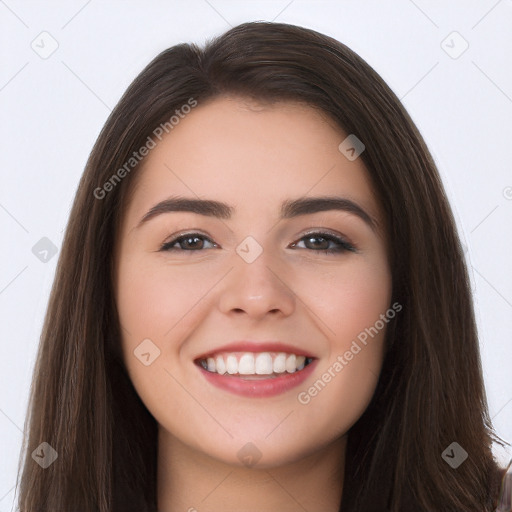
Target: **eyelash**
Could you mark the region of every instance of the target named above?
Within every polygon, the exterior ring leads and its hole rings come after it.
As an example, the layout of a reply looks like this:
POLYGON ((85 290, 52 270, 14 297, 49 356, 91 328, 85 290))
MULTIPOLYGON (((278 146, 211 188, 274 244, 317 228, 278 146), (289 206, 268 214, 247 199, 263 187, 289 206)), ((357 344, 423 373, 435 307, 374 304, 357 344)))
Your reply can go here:
MULTIPOLYGON (((310 249, 311 251, 330 255, 343 253, 348 251, 353 252, 357 252, 357 248, 344 239, 327 232, 318 232, 314 231, 303 235, 298 241, 291 244, 296 247, 297 243, 307 238, 321 238, 330 242, 334 242, 338 244, 338 247, 334 249, 319 249, 321 250, 310 249)), ((210 238, 200 233, 195 232, 191 232, 179 236, 165 243, 161 246, 160 251, 173 252, 173 251, 194 252, 200 251, 204 249, 179 249, 172 247, 175 245, 191 238, 198 238, 203 239, 215 244, 210 238)))

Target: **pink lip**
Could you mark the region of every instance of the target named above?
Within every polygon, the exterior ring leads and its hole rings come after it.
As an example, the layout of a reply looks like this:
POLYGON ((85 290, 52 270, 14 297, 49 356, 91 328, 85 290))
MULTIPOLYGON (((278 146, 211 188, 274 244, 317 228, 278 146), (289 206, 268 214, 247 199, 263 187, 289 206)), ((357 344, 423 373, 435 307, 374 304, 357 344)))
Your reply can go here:
POLYGON ((279 342, 267 342, 245 341, 236 341, 229 344, 214 349, 196 358, 196 361, 200 359, 205 359, 207 358, 223 352, 282 352, 294 354, 298 356, 302 355, 311 358, 315 358, 315 356, 297 347, 279 342))
POLYGON ((287 373, 282 376, 258 380, 247 380, 242 377, 227 374, 221 375, 217 373, 209 372, 197 364, 199 370, 206 379, 209 382, 215 386, 235 394, 247 397, 257 398, 274 396, 285 392, 298 386, 306 380, 314 370, 318 359, 315 359, 303 369, 292 373, 287 373))

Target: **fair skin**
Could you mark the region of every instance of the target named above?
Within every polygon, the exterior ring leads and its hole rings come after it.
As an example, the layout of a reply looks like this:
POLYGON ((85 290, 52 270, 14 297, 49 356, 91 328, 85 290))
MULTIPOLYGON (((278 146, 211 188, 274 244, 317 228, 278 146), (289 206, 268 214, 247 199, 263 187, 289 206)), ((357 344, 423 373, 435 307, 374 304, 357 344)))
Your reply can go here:
POLYGON ((341 500, 347 432, 368 406, 376 386, 383 359, 385 327, 338 371, 333 371, 334 362, 349 350, 353 341, 391 306, 391 280, 383 218, 361 157, 351 162, 337 149, 346 134, 312 108, 294 103, 263 105, 233 97, 223 97, 197 106, 147 155, 126 210, 116 246, 115 294, 123 336, 122 343, 126 367, 137 393, 158 423, 158 508, 159 512, 194 511, 337 511, 341 500), (235 340, 280 341, 314 356, 313 370, 301 384, 270 397, 243 396, 211 384, 196 358, 235 340), (280 219, 282 202, 306 197, 335 196, 352 200, 374 220, 373 227, 356 214, 343 210, 328 210, 280 219), (181 211, 163 212, 138 225, 142 217, 157 203, 172 196, 217 200, 234 208, 229 219, 181 211), (146 367, 133 352, 145 338, 161 353, 146 367), (263 251, 249 264, 236 249, 250 235, 263 251), (316 234, 329 232, 356 249, 327 253, 319 249, 342 247, 316 234), (159 250, 164 243, 189 232, 193 240, 173 243, 174 250, 159 250), (330 369, 330 381, 317 393, 307 391, 330 369), (244 449, 253 457, 245 460, 239 450, 244 449))

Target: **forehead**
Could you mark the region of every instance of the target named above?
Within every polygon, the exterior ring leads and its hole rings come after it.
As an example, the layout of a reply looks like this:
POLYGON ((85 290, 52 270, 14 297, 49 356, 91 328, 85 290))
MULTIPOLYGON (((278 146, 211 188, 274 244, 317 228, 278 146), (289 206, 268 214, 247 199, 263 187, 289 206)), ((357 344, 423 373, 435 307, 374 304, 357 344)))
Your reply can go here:
POLYGON ((222 97, 199 105, 183 118, 157 143, 138 170, 128 211, 128 216, 139 217, 156 202, 172 195, 218 199, 236 206, 236 213, 250 217, 268 210, 278 208, 284 200, 305 196, 338 194, 358 202, 378 218, 378 205, 368 173, 361 159, 349 160, 339 149, 339 145, 347 136, 333 121, 320 111, 304 104, 288 102, 264 104, 236 97, 222 97))

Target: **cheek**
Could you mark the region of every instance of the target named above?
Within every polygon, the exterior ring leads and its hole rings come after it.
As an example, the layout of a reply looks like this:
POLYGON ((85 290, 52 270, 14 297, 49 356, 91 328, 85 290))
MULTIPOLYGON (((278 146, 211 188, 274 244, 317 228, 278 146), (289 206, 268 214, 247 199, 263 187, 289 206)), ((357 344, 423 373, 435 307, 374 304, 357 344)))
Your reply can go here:
POLYGON ((331 355, 338 352, 347 350, 353 340, 367 329, 371 328, 390 307, 391 293, 391 279, 390 272, 385 260, 381 258, 359 258, 349 263, 331 269, 327 272, 319 273, 309 276, 303 273, 297 285, 298 294, 315 314, 319 320, 318 324, 328 339, 331 355))
POLYGON ((167 339, 169 333, 187 314, 208 290, 208 280, 204 280, 204 274, 193 268, 181 267, 170 267, 157 260, 150 262, 135 257, 123 259, 119 268, 119 281, 117 291, 117 303, 120 320, 126 332, 131 333, 131 338, 137 339, 144 338, 167 339))
POLYGON ((395 315, 393 310, 389 315, 391 296, 391 277, 385 259, 360 260, 348 266, 340 266, 314 280, 309 293, 304 296, 310 307, 320 318, 319 324, 328 340, 328 353, 322 360, 317 372, 317 379, 306 388, 299 390, 298 401, 307 413, 314 415, 320 428, 324 428, 328 431, 342 433, 347 431, 366 409, 374 393, 382 363, 386 330, 387 325, 395 315))
POLYGON ((197 315, 201 313, 201 299, 211 285, 202 273, 193 268, 179 267, 171 267, 154 258, 149 259, 144 255, 136 255, 126 254, 119 263, 116 301, 121 329, 121 342, 125 366, 133 384, 142 400, 155 417, 160 416, 162 404, 170 404, 170 396, 179 396, 180 389, 165 370, 170 370, 174 373, 178 360, 181 341, 186 338, 191 321, 197 320, 197 315), (144 364, 141 354, 149 353, 149 365, 144 364))
MULTIPOLYGON (((157 257, 148 258, 147 255, 126 254, 119 263, 116 301, 120 324, 122 349, 125 366, 135 386, 147 405, 160 403, 154 393, 155 389, 167 389, 175 384, 166 370, 179 374, 187 372, 183 364, 190 364, 190 355, 183 350, 184 342, 194 329, 200 325, 209 307, 208 294, 218 280, 219 270, 193 264, 183 265, 172 265, 157 257), (152 361, 148 367, 143 365, 137 355, 149 352, 152 361), (158 355, 153 360, 153 354, 158 355)), ((169 392, 160 404, 169 401, 169 392)))

